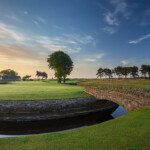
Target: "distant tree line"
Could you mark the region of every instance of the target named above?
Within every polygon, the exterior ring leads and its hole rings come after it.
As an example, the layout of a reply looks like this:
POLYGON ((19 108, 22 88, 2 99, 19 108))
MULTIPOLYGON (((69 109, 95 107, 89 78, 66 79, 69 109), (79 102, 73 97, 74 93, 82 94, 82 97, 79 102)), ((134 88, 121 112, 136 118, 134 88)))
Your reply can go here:
POLYGON ((136 78, 140 77, 149 78, 150 80, 150 65, 141 65, 141 67, 139 68, 136 66, 127 66, 129 67, 118 66, 112 69, 106 68, 99 68, 97 71, 97 78, 104 78, 102 77, 109 78, 114 78, 112 77, 117 76, 119 78, 125 78, 129 77, 136 78), (140 75, 141 72, 141 77, 140 75))
POLYGON ((0 71, 0 78, 1 80, 10 81, 16 81, 21 80, 21 78, 18 74, 18 73, 13 70, 9 69, 4 70, 0 71))
MULTIPOLYGON (((21 78, 16 71, 9 69, 4 70, 0 71, 0 80, 3 81, 19 81, 21 80, 26 81, 30 81, 34 79, 31 79, 31 75, 26 75, 21 78)), ((48 74, 46 72, 38 71, 37 70, 36 75, 38 78, 39 79, 47 79, 48 78, 48 74)))
MULTIPOLYGON (((46 79, 48 78, 48 74, 45 72, 40 71, 36 71, 36 75, 35 76, 39 79, 43 79, 41 80, 46 79)), ((31 75, 26 75, 22 77, 22 80, 25 81, 32 81, 34 79, 31 79, 31 75)))
POLYGON ((22 77, 23 82, 24 81, 28 81, 32 79, 30 79, 31 77, 31 75, 26 75, 22 77))

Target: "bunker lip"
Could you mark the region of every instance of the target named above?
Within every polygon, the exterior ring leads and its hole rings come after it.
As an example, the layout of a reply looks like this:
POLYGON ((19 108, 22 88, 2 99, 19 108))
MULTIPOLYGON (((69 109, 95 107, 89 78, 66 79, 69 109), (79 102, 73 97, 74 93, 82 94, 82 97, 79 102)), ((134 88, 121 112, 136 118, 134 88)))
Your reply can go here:
POLYGON ((77 98, 75 99, 53 100, 25 101, 13 100, 15 101, 10 100, 0 101, 0 122, 11 122, 18 121, 16 122, 29 121, 35 121, 46 120, 64 118, 79 116, 98 112, 104 112, 110 114, 119 106, 115 103, 111 101, 105 100, 100 100, 93 98, 77 98))

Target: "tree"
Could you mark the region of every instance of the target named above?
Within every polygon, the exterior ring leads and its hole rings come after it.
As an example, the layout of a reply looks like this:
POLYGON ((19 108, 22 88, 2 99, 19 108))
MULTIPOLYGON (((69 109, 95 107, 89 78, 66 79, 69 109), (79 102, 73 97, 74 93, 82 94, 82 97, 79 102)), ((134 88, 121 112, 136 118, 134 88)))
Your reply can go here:
POLYGON ((150 77, 150 65, 141 65, 141 70, 140 70, 142 74, 143 74, 146 79, 148 74, 149 79, 150 77))
POLYGON ((56 77, 59 83, 61 83, 62 79, 63 79, 64 84, 65 83, 67 75, 71 75, 70 74, 73 68, 73 63, 69 55, 68 55, 62 51, 57 51, 48 56, 47 60, 49 68, 52 69, 54 69, 55 73, 55 77, 56 77))
POLYGON ((146 79, 147 75, 147 65, 141 65, 141 70, 140 70, 142 74, 146 79))
POLYGON ((0 72, 2 80, 10 80, 15 81, 16 80, 20 80, 21 78, 22 77, 18 76, 18 73, 13 70, 9 69, 5 69, 7 70, 3 70, 0 72))
POLYGON ((42 74, 41 74, 43 78, 43 79, 47 79, 48 78, 48 74, 46 72, 42 72, 42 74))
POLYGON ((150 79, 150 65, 147 65, 147 71, 149 79, 150 79))
POLYGON ((135 78, 138 77, 138 67, 136 66, 132 66, 134 67, 130 67, 131 72, 130 73, 134 79, 135 78))
POLYGON ((31 77, 31 75, 26 75, 22 77, 23 82, 24 81, 28 81, 31 77))
POLYGON ((96 73, 98 79, 98 77, 102 78, 104 74, 103 69, 104 68, 99 68, 97 71, 97 75, 96 73))
POLYGON ((112 73, 111 69, 107 68, 106 67, 103 71, 105 75, 109 77, 110 79, 112 77, 112 73))
POLYGON ((114 72, 115 72, 117 76, 118 74, 118 77, 124 76, 126 79, 127 77, 131 72, 131 67, 125 67, 119 66, 115 68, 114 67, 114 72))
POLYGON ((0 74, 0 80, 2 80, 2 74, 0 74))
POLYGON ((118 77, 119 79, 122 75, 122 67, 120 66, 116 66, 118 67, 115 67, 113 71, 118 77))
POLYGON ((38 77, 42 77, 42 79, 47 79, 48 77, 47 73, 46 72, 36 71, 36 76, 38 77))
POLYGON ((127 78, 127 77, 131 72, 131 67, 122 67, 121 71, 122 75, 124 75, 125 78, 127 78))

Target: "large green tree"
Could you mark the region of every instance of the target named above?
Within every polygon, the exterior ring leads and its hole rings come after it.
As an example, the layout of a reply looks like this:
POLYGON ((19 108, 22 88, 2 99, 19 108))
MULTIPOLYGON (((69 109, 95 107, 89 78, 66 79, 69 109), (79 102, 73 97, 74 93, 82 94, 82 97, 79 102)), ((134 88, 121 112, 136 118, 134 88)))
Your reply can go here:
POLYGON ((55 73, 55 77, 57 78, 59 83, 61 83, 62 79, 64 83, 65 83, 67 75, 71 75, 70 74, 73 68, 73 63, 69 55, 68 55, 62 51, 57 51, 48 56, 47 63, 48 61, 48 65, 50 69, 54 69, 55 73))

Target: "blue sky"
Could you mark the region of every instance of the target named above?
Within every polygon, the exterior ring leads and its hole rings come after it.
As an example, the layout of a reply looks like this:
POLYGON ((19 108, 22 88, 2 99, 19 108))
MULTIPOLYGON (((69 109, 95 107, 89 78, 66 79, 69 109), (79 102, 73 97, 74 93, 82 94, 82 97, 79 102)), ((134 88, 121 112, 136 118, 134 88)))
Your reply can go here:
POLYGON ((48 69, 46 61, 47 56, 53 52, 59 50, 64 51, 70 55, 74 62, 74 69, 70 77, 85 77, 89 78, 96 77, 96 72, 99 67, 109 67, 111 68, 117 65, 122 65, 126 66, 133 65, 150 64, 150 0, 81 0, 6 0, 0 0, 0 70, 10 68, 14 69, 19 72, 20 75, 30 74, 34 76, 36 70, 39 70, 48 72, 50 79, 53 75, 53 71, 48 69))

